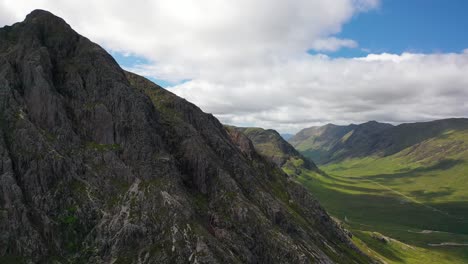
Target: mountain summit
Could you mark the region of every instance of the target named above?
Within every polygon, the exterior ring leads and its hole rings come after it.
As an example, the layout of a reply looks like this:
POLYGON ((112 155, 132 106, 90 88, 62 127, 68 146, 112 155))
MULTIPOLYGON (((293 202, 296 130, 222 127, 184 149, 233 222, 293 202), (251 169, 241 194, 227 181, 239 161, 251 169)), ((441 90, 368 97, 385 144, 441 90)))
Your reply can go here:
POLYGON ((370 259, 356 249, 347 235, 309 194, 279 169, 258 155, 248 155, 230 136, 216 118, 203 112, 197 107, 139 76, 124 71, 105 50, 75 32, 61 19, 46 11, 36 10, 27 16, 26 20, 0 29, 0 262, 57 263, 79 262, 90 263, 370 263, 370 259))

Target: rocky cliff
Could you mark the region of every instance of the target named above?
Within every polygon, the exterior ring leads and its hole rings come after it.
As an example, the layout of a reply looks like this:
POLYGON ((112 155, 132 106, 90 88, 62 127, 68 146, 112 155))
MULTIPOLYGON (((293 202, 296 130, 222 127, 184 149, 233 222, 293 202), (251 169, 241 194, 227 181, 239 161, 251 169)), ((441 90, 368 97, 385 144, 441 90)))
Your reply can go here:
POLYGON ((241 144, 229 136, 224 127, 211 115, 203 113, 199 108, 137 75, 123 71, 108 53, 97 45, 73 31, 63 20, 45 11, 35 10, 23 22, 0 28, 0 263, 25 263, 333 263, 367 263, 371 260, 357 250, 346 235, 308 192, 291 180, 276 166, 266 161, 252 149, 250 140, 243 138, 241 144))

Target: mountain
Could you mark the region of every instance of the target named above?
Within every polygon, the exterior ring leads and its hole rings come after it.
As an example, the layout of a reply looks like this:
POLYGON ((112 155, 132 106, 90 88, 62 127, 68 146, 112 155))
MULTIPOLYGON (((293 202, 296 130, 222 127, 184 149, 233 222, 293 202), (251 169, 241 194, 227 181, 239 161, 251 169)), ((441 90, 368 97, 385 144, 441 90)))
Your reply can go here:
POLYGON ((255 149, 260 155, 276 164, 279 167, 287 166, 300 163, 300 167, 311 170, 317 170, 316 166, 313 162, 306 158, 301 154, 292 146, 275 130, 250 127, 244 127, 225 126, 230 133, 242 133, 252 142, 255 149))
POLYGON ((348 235, 325 211, 307 191, 256 151, 248 138, 230 133, 212 115, 203 113, 199 108, 142 77, 123 70, 105 50, 78 34, 61 19, 46 11, 35 10, 24 21, 0 29, 0 263, 334 263, 370 263, 371 259, 359 251, 351 242, 348 235))
POLYGON ((318 164, 322 164, 330 159, 333 152, 332 151, 335 145, 339 144, 342 138, 354 129, 356 125, 344 126, 339 126, 331 124, 320 127, 312 127, 301 130, 294 136, 287 141, 298 150, 318 164))
POLYGON ((323 164, 336 162, 351 158, 364 157, 372 155, 383 156, 391 155, 424 141, 441 135, 445 132, 451 130, 461 130, 468 129, 468 119, 459 118, 461 119, 449 119, 427 122, 402 124, 397 126, 372 121, 358 125, 338 126, 330 124, 320 127, 313 127, 302 130, 288 141, 304 155, 310 158, 319 164, 323 164))
POLYGON ((333 160, 338 160, 351 155, 357 155, 369 152, 372 145, 371 140, 376 134, 393 126, 390 124, 382 123, 372 121, 358 125, 353 124, 346 126, 340 126, 332 124, 328 124, 324 126, 307 128, 300 131, 292 138, 288 141, 306 156, 310 158, 319 164, 327 163, 333 160))

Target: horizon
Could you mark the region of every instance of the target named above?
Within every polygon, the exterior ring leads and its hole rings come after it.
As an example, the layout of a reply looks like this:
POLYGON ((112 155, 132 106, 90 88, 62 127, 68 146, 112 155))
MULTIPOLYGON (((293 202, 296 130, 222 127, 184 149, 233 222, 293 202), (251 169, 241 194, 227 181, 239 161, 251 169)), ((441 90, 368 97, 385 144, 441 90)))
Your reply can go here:
POLYGON ((468 75, 468 36, 462 32, 468 25, 468 19, 462 14, 468 4, 463 1, 413 1, 409 2, 380 0, 299 1, 286 4, 280 1, 267 4, 260 1, 249 1, 236 3, 204 1, 195 5, 187 1, 163 1, 137 6, 121 2, 113 4, 100 3, 56 3, 45 0, 32 5, 24 1, 4 1, 0 2, 0 26, 22 21, 27 13, 39 8, 47 10, 64 19, 77 31, 104 47, 124 69, 140 74, 200 107, 203 111, 214 114, 222 123, 238 126, 254 126, 274 129, 282 133, 294 133, 304 128, 332 123, 342 125, 376 120, 380 122, 395 124, 427 121, 466 116, 468 112, 468 75), (264 11, 260 17, 258 10, 264 11))
POLYGON ((374 122, 382 124, 389 124, 393 126, 396 126, 404 124, 426 123, 449 120, 468 120, 468 117, 450 117, 448 118, 438 119, 422 121, 406 122, 395 123, 385 122, 375 120, 371 120, 359 123, 343 123, 345 124, 328 123, 324 124, 315 126, 311 126, 302 128, 297 131, 290 132, 286 131, 285 132, 281 131, 278 130, 274 128, 270 128, 255 126, 235 126, 237 125, 223 123, 223 125, 232 126, 242 128, 258 128, 266 130, 271 129, 272 129, 278 132, 279 134, 284 135, 295 135, 301 131, 305 129, 312 128, 317 128, 329 125, 342 126, 348 126, 355 125, 357 126, 365 124, 370 122, 374 122))

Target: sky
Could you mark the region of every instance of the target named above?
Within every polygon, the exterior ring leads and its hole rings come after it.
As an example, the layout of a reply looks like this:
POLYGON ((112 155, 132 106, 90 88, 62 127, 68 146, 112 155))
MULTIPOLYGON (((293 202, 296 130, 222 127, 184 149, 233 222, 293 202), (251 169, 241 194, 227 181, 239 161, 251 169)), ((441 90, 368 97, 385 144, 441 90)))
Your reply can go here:
POLYGON ((464 33, 468 25, 468 0, 278 0, 202 0, 106 1, 0 0, 0 27, 20 21, 35 8, 46 9, 63 18, 77 31, 105 48, 122 67, 145 76, 174 93, 198 105, 203 111, 214 114, 223 123, 241 126, 253 126, 276 129, 284 133, 293 133, 303 128, 331 123, 339 124, 360 123, 372 120, 395 123, 425 121, 444 118, 468 116, 468 34, 464 33))

